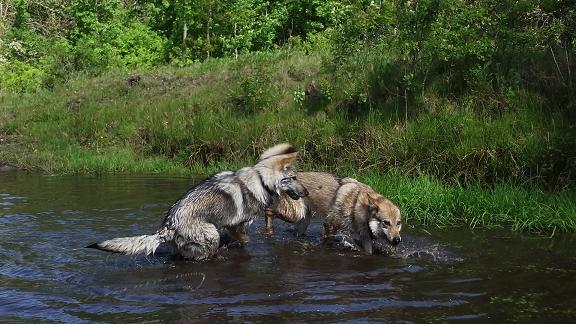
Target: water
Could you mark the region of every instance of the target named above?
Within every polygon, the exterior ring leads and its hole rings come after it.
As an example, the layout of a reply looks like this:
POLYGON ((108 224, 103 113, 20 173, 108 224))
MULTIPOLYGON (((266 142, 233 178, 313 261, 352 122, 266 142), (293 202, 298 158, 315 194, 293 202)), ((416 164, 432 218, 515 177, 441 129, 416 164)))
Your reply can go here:
POLYGON ((0 322, 112 322, 235 321, 239 322, 298 321, 348 322, 449 321, 453 320, 566 322, 576 320, 576 235, 568 234, 547 238, 504 231, 472 231, 466 228, 441 230, 430 227, 406 227, 400 247, 391 255, 368 256, 336 246, 326 247, 320 243, 321 225, 314 221, 306 238, 293 239, 289 226, 276 220, 276 233, 270 237, 263 235, 263 219, 258 220, 248 230, 252 240, 245 248, 231 247, 223 251, 219 259, 203 263, 172 260, 165 257, 133 257, 110 254, 82 247, 99 240, 154 232, 162 220, 165 211, 192 183, 191 179, 181 178, 122 176, 91 177, 87 176, 49 176, 16 172, 0 173, 0 322))

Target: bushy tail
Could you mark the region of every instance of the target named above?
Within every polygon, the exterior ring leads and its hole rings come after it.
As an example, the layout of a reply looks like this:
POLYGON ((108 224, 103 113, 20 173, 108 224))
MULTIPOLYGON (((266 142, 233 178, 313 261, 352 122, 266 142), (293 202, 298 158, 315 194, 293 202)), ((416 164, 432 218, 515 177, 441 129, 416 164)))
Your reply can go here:
POLYGON ((95 243, 85 247, 88 248, 93 248, 109 252, 118 253, 129 255, 145 254, 148 255, 153 254, 160 245, 160 244, 165 242, 172 232, 171 230, 163 229, 152 235, 145 235, 130 237, 115 238, 98 243, 95 243))

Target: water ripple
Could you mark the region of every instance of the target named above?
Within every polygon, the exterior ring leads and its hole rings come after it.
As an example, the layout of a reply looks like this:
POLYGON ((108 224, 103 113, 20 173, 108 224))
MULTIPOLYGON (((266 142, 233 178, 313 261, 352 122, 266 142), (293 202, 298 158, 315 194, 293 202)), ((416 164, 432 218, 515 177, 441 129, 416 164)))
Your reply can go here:
POLYGON ((254 315, 268 315, 286 313, 341 313, 362 312, 387 308, 421 308, 444 307, 453 307, 468 303, 463 300, 435 301, 421 301, 401 300, 386 298, 381 298, 367 303, 335 304, 288 304, 266 305, 257 305, 253 306, 247 305, 232 306, 225 308, 217 308, 213 310, 216 312, 224 312, 231 316, 254 315))

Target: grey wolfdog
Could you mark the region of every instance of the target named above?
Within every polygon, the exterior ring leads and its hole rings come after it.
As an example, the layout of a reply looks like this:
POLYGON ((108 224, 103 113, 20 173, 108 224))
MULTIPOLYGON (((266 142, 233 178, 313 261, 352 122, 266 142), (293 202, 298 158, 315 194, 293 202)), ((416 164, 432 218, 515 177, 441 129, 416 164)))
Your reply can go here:
POLYGON ((160 245, 167 247, 172 255, 194 260, 205 260, 217 254, 220 243, 219 230, 228 230, 231 236, 246 244, 248 239, 244 231, 244 225, 263 213, 264 208, 282 193, 294 199, 307 196, 308 192, 296 179, 292 164, 297 157, 298 151, 294 146, 284 143, 270 148, 263 153, 255 166, 242 168, 236 171, 226 171, 215 174, 191 187, 184 195, 175 202, 167 212, 162 226, 155 234, 130 237, 117 238, 86 246, 106 251, 130 255, 141 254, 153 254, 160 245))
POLYGON ((316 172, 297 172, 298 181, 307 188, 309 195, 305 198, 295 201, 282 194, 277 203, 265 211, 267 233, 272 233, 273 229, 272 220, 276 217, 290 223, 295 223, 296 235, 304 235, 313 214, 320 217, 324 220, 324 238, 326 239, 340 231, 350 234, 354 240, 366 253, 372 254, 373 246, 372 239, 379 239, 384 238, 392 245, 397 245, 401 240, 400 232, 402 225, 402 221, 399 208, 386 198, 374 191, 371 187, 352 178, 336 176, 330 173, 316 172))

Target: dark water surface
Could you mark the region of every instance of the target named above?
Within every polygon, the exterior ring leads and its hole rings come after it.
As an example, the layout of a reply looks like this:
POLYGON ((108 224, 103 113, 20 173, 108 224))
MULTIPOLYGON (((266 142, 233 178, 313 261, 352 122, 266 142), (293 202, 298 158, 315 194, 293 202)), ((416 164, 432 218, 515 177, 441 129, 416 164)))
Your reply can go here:
POLYGON ((204 263, 172 260, 160 257, 129 257, 83 248, 87 244, 114 237, 153 233, 160 224, 165 211, 194 181, 184 178, 121 176, 92 177, 86 176, 49 176, 16 172, 0 173, 0 322, 152 322, 233 321, 242 322, 297 321, 348 322, 508 321, 567 322, 576 320, 576 235, 568 234, 547 238, 516 234, 506 231, 473 231, 467 229, 406 228, 400 248, 391 256, 379 255, 369 256, 335 247, 323 247, 320 240, 322 226, 315 220, 306 238, 294 239, 287 225, 277 220, 275 235, 268 237, 262 234, 263 220, 259 219, 248 228, 252 241, 244 248, 227 248, 219 259, 204 263))

